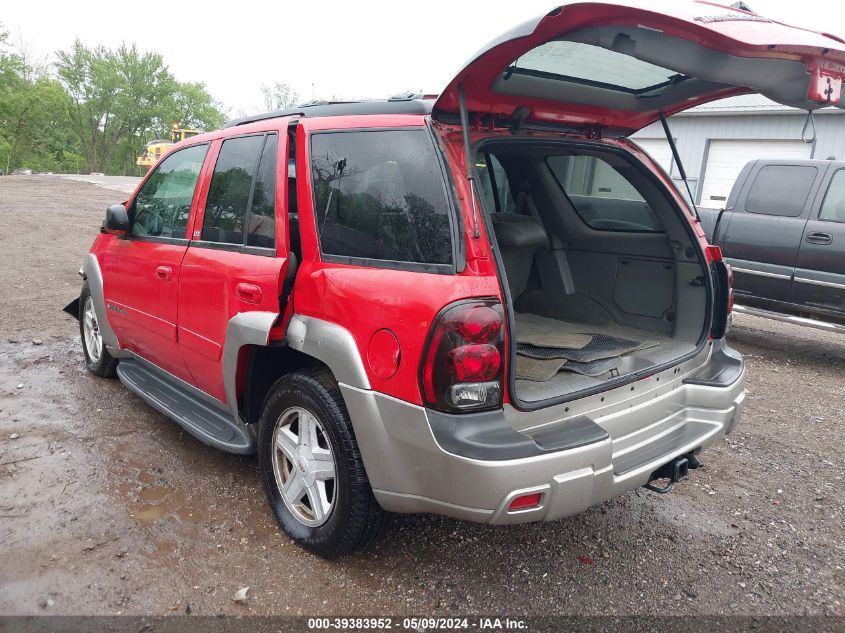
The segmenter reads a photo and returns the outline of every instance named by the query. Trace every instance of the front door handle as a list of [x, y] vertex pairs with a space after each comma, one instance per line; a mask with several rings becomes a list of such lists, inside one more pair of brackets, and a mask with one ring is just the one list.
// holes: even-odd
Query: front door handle
[[262, 298], [262, 292], [260, 287], [254, 284], [241, 282], [236, 285], [236, 294], [238, 298], [246, 302], [256, 304], [260, 303]]
[[158, 266], [156, 269], [156, 274], [157, 278], [163, 281], [170, 281], [172, 278], [172, 268], [168, 266]]
[[818, 232], [814, 232], [808, 234], [805, 239], [809, 243], [823, 245], [827, 245], [832, 243], [833, 239], [832, 235], [830, 233]]

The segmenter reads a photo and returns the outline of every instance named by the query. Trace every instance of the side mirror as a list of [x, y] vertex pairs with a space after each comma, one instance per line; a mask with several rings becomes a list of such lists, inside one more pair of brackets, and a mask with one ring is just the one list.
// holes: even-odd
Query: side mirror
[[115, 235], [124, 235], [130, 230], [130, 223], [127, 210], [124, 205], [119, 204], [108, 206], [105, 219], [101, 229], [102, 232]]

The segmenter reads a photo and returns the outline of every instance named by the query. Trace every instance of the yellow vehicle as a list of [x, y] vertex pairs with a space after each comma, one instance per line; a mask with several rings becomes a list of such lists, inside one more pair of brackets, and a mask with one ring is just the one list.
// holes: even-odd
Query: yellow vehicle
[[200, 130], [179, 127], [175, 124], [171, 131], [171, 136], [170, 140], [156, 139], [146, 144], [143, 148], [141, 155], [137, 157], [135, 164], [148, 170], [152, 168], [169, 147], [178, 142], [199, 134]]

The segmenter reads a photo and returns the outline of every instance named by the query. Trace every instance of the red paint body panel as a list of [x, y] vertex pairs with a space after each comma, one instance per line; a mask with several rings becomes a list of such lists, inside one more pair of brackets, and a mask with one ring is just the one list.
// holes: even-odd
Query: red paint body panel
[[417, 404], [422, 404], [419, 382], [419, 368], [425, 341], [434, 318], [445, 305], [462, 298], [498, 296], [499, 288], [496, 276], [480, 277], [466, 274], [454, 276], [400, 271], [335, 264], [305, 262], [298, 275], [295, 300], [295, 313], [322, 319], [343, 326], [353, 335], [362, 359], [366, 359], [369, 341], [378, 330], [390, 327], [399, 341], [401, 361], [397, 372], [390, 378], [382, 378], [364, 362], [372, 389]]
[[[190, 247], [186, 253], [182, 267], [179, 298], [178, 336], [182, 356], [191, 374], [193, 384], [218, 399], [225, 402], [221, 357], [229, 320], [238, 313], [254, 310], [277, 312], [287, 262], [286, 258], [271, 257], [207, 248]], [[249, 284], [260, 289], [262, 298], [257, 302], [246, 301], [237, 294], [238, 284]]]
[[[177, 316], [176, 304], [180, 267], [187, 247], [183, 245], [164, 244], [128, 239], [113, 238], [102, 254], [100, 262], [104, 281], [104, 295], [110, 323], [123, 346], [153, 362], [182, 379], [190, 378], [178, 351], [176, 330]], [[157, 273], [158, 267], [168, 267], [172, 272], [169, 280], [162, 279]]]

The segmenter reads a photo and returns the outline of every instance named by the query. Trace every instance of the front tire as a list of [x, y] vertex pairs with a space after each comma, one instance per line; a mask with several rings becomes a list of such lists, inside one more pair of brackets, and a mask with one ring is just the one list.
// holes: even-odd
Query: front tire
[[336, 383], [326, 370], [302, 370], [283, 376], [272, 387], [264, 403], [259, 424], [258, 452], [260, 473], [268, 501], [281, 528], [302, 547], [326, 558], [340, 557], [362, 547], [379, 535], [386, 523], [387, 516], [374, 498], [344, 402]]
[[91, 294], [87, 281], [82, 288], [79, 301], [79, 319], [80, 333], [86, 367], [90, 372], [100, 377], [109, 378], [116, 375], [117, 360], [110, 355], [104, 344], [99, 327], [99, 323], [94, 306], [94, 300]]

